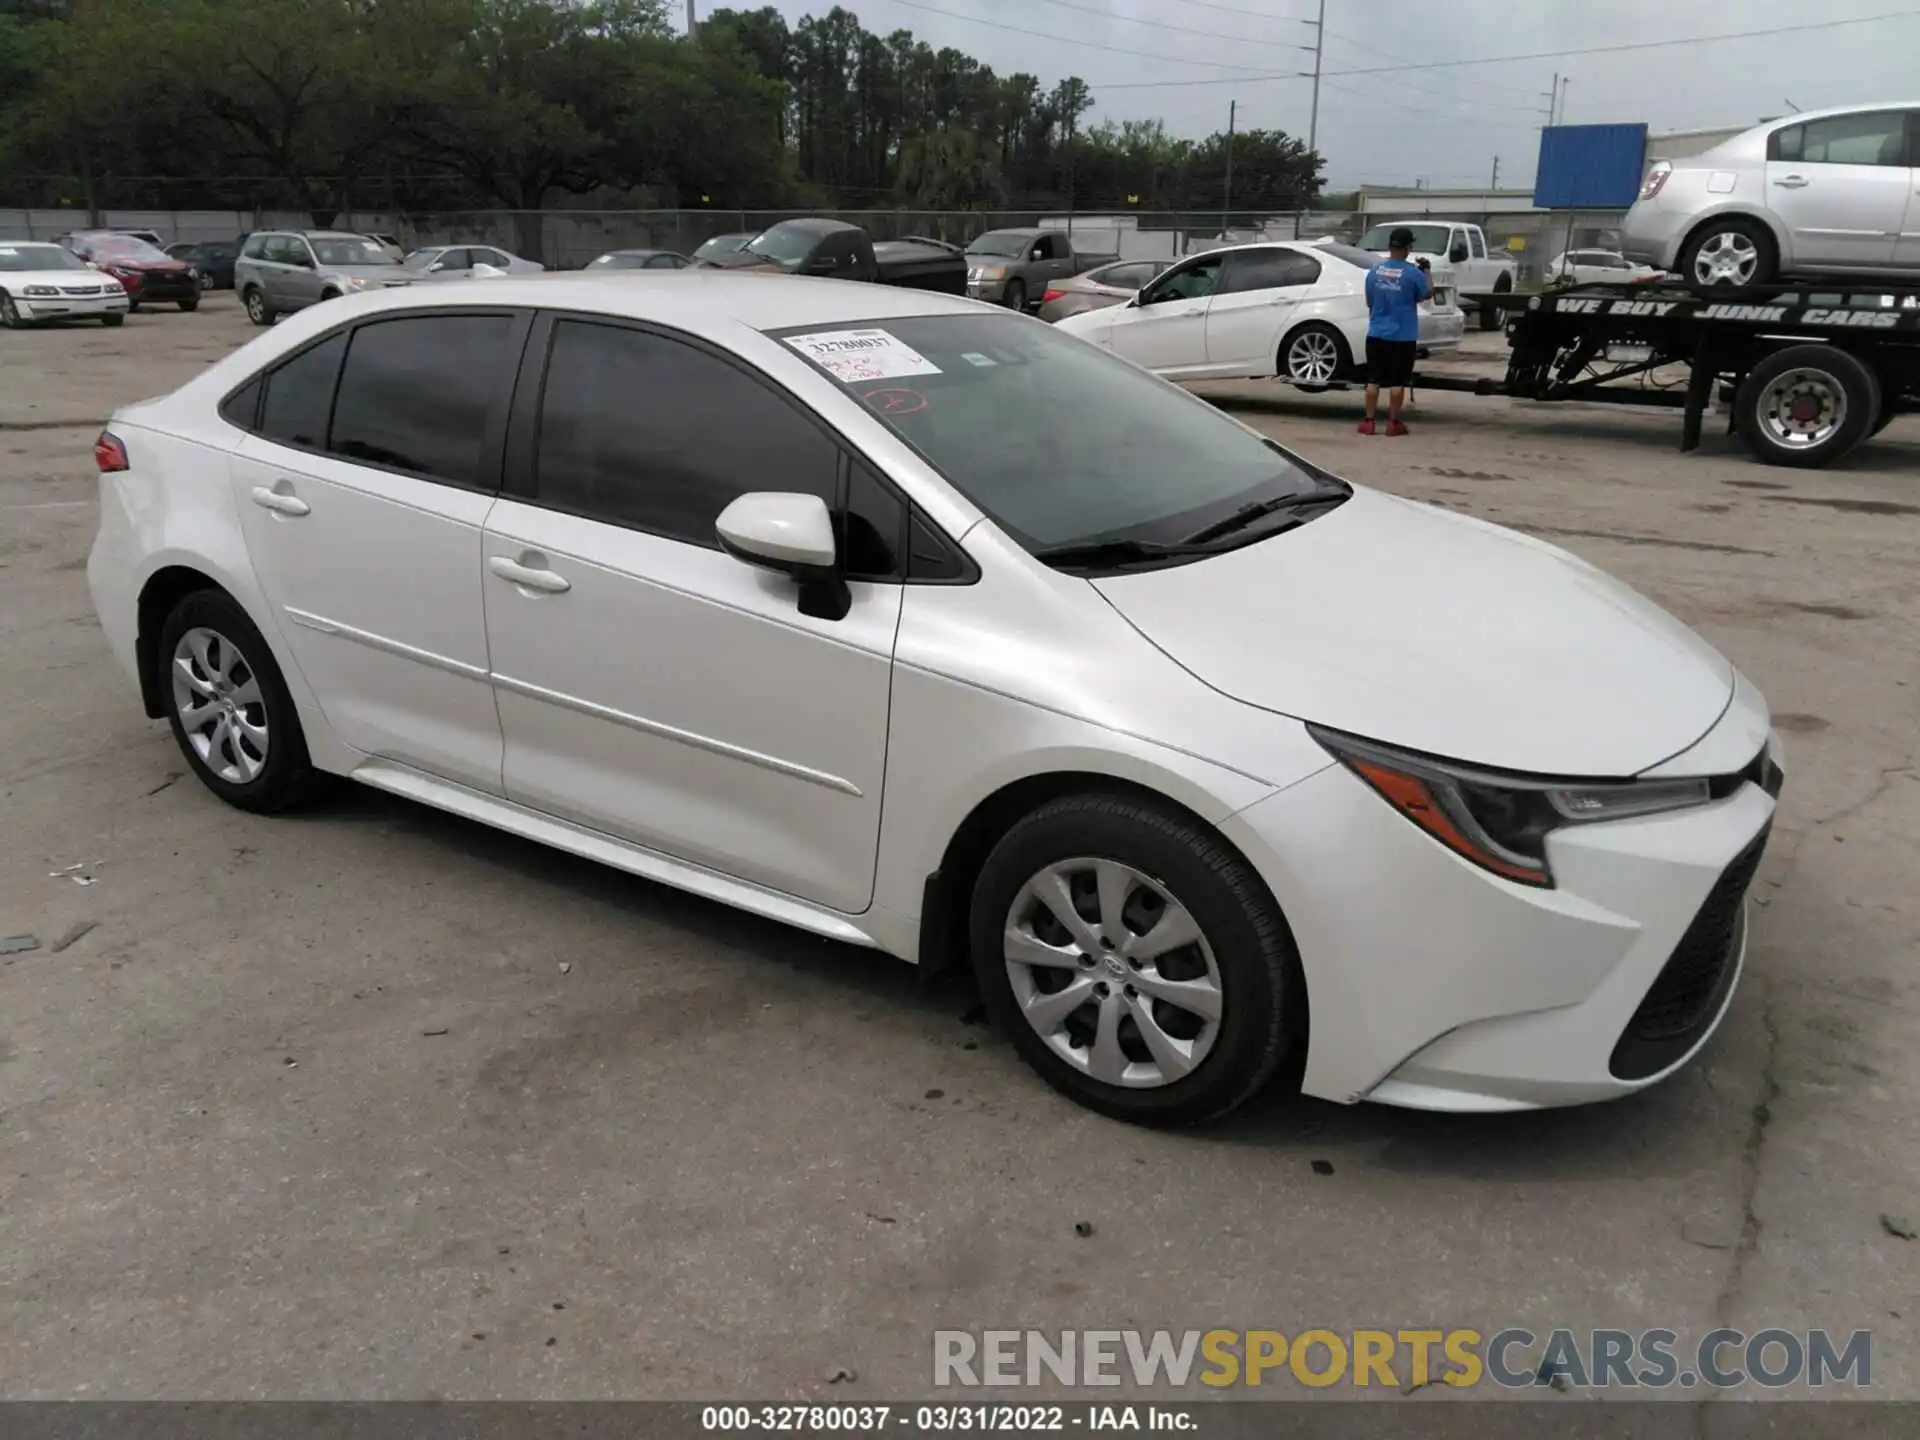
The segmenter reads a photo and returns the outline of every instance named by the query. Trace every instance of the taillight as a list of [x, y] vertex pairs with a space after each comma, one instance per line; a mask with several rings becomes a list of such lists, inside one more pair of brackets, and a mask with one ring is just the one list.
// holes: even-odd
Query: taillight
[[1655, 198], [1663, 187], [1671, 173], [1672, 167], [1667, 161], [1656, 162], [1649, 172], [1640, 191], [1639, 200], [1646, 201]]
[[1053, 301], [1064, 297], [1067, 292], [1054, 288], [1048, 287], [1043, 294], [1043, 303]]
[[94, 455], [98, 469], [103, 474], [126, 472], [130, 469], [129, 457], [123, 442], [109, 431], [103, 431], [96, 440], [94, 447]]

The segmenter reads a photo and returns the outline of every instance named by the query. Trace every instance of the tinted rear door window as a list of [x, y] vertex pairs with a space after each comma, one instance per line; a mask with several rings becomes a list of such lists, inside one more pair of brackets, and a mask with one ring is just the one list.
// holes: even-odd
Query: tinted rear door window
[[317, 450], [325, 448], [328, 424], [343, 356], [347, 349], [347, 336], [339, 333], [306, 350], [274, 369], [266, 379], [266, 393], [260, 416], [259, 433], [280, 443]]
[[506, 315], [431, 315], [381, 321], [360, 326], [353, 332], [336, 399], [329, 449], [343, 459], [393, 468], [462, 486], [487, 488], [478, 472], [491, 412], [512, 357], [509, 342], [514, 322]]
[[836, 500], [840, 449], [795, 405], [733, 364], [693, 345], [650, 332], [580, 321], [556, 323], [542, 401], [536, 464], [537, 503], [708, 547], [717, 547], [713, 523], [728, 503], [746, 491], [775, 490], [817, 494], [831, 506]]
[[1235, 293], [1312, 284], [1319, 278], [1320, 264], [1310, 257], [1288, 249], [1234, 252], [1229, 256], [1222, 293]]

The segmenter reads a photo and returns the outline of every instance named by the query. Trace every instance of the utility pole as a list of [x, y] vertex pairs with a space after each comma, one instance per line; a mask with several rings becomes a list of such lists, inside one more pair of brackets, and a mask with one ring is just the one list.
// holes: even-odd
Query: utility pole
[[1498, 188], [1498, 181], [1500, 161], [1498, 156], [1494, 156], [1492, 164], [1492, 173], [1489, 187], [1490, 191], [1496, 191]]
[[1237, 109], [1237, 101], [1230, 101], [1229, 120], [1226, 143], [1225, 178], [1222, 221], [1222, 238], [1224, 239], [1229, 228], [1228, 217], [1231, 207], [1233, 148]]
[[1308, 148], [1309, 156], [1315, 152], [1317, 145], [1317, 121], [1324, 41], [1324, 18], [1327, 0], [1319, 0], [1318, 18], [1310, 23], [1316, 30], [1314, 50], [1314, 64]]
[[1549, 102], [1547, 113], [1547, 127], [1551, 128], [1556, 122], [1555, 112], [1557, 107], [1560, 85], [1560, 78], [1559, 73], [1555, 71], [1550, 89], [1545, 95]]

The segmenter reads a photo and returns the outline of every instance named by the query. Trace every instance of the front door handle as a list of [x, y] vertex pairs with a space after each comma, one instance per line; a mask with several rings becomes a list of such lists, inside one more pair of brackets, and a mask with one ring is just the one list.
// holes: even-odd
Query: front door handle
[[1797, 175], [1789, 175], [1774, 180], [1775, 185], [1787, 188], [1803, 188], [1810, 183], [1805, 177]]
[[1181, 312], [1181, 318], [1192, 318], [1202, 316], [1205, 312], [1203, 307], [1195, 307]]
[[287, 481], [279, 481], [275, 487], [256, 486], [251, 489], [251, 497], [254, 503], [273, 512], [290, 517], [301, 517], [310, 513], [310, 505], [293, 493]]
[[544, 566], [544, 557], [532, 552], [523, 552], [521, 559], [517, 561], [506, 556], [490, 556], [487, 563], [491, 573], [524, 589], [553, 594], [564, 593], [572, 588], [569, 580]]

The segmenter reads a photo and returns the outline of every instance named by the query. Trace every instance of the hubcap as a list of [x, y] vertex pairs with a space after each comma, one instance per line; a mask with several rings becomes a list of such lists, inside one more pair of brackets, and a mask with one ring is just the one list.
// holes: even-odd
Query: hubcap
[[1750, 237], [1740, 232], [1724, 232], [1711, 237], [1699, 248], [1694, 263], [1694, 279], [1703, 286], [1749, 284], [1756, 273], [1759, 260], [1758, 248]]
[[1299, 381], [1322, 384], [1330, 382], [1334, 378], [1338, 364], [1338, 349], [1331, 336], [1316, 331], [1299, 336], [1288, 349], [1288, 367], [1290, 378]]
[[1831, 374], [1811, 369], [1793, 369], [1773, 379], [1759, 399], [1759, 418], [1770, 440], [1786, 448], [1801, 449], [1813, 447], [1827, 441], [1846, 421], [1849, 404], [1844, 390]]
[[198, 757], [220, 778], [236, 785], [250, 782], [260, 774], [268, 757], [269, 737], [266, 708], [256, 672], [236, 646], [217, 631], [198, 626], [183, 634], [172, 657], [172, 696], [183, 730]]
[[247, 298], [247, 309], [249, 318], [257, 322], [261, 319], [264, 313], [264, 303], [259, 293], [255, 291], [249, 294]]
[[1196, 921], [1164, 885], [1132, 867], [1110, 859], [1081, 857], [1053, 864], [1032, 876], [1013, 900], [1004, 931], [1004, 958], [1014, 998], [1027, 1022], [1055, 1054], [1095, 1080], [1127, 1088], [1154, 1088], [1178, 1082], [1204, 1060], [1217, 1039], [1223, 1008], [1223, 985], [1216, 960]]

